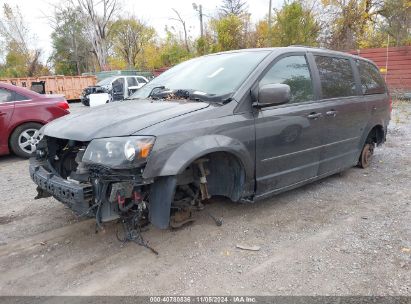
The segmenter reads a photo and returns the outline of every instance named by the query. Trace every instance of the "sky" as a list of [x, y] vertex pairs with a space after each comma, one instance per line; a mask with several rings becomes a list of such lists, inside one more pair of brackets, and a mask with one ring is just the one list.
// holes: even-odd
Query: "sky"
[[[200, 30], [198, 13], [193, 8], [192, 3], [195, 2], [203, 6], [204, 19], [205, 23], [209, 17], [215, 15], [217, 11], [217, 7], [221, 4], [222, 0], [124, 0], [120, 0], [123, 8], [122, 14], [125, 16], [129, 15], [133, 15], [154, 27], [160, 37], [164, 37], [165, 33], [164, 29], [166, 25], [170, 27], [174, 26], [178, 32], [182, 26], [179, 23], [169, 19], [175, 17], [172, 7], [177, 10], [185, 21], [189, 31], [189, 35], [194, 38], [198, 36]], [[18, 6], [31, 32], [36, 35], [36, 46], [43, 49], [42, 61], [46, 61], [52, 50], [50, 35], [53, 29], [49, 26], [48, 16], [52, 16], [55, 6], [65, 2], [65, 0], [0, 0], [1, 8], [5, 2], [13, 6]], [[248, 0], [248, 11], [251, 15], [253, 21], [261, 19], [268, 13], [269, 0]], [[281, 6], [284, 0], [272, 0], [273, 9]]]

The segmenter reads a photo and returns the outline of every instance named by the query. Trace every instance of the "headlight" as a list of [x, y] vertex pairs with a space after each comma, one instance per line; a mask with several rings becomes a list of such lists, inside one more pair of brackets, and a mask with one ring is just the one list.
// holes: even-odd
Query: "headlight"
[[101, 164], [105, 166], [118, 169], [131, 168], [145, 163], [150, 153], [155, 141], [155, 137], [149, 136], [131, 136], [129, 137], [118, 137], [98, 139], [92, 140], [85, 151], [82, 161], [86, 163], [90, 163]]

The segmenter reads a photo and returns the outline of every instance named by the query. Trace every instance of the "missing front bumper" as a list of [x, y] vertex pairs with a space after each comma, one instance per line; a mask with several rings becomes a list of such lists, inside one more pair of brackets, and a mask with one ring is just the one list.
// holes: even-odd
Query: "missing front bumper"
[[66, 180], [49, 172], [45, 169], [44, 164], [32, 158], [30, 161], [29, 171], [32, 179], [39, 189], [51, 195], [74, 211], [78, 214], [82, 214], [88, 211], [93, 197], [93, 192], [92, 185], [88, 183], [84, 183], [80, 184]]

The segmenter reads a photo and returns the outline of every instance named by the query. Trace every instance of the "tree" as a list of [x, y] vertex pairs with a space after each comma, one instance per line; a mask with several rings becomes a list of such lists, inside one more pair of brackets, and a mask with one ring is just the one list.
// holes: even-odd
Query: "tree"
[[383, 25], [382, 26], [382, 30], [388, 34], [392, 39], [392, 44], [396, 46], [411, 44], [411, 1], [407, 0], [385, 0], [383, 5], [380, 11], [380, 15], [384, 17]]
[[223, 0], [223, 2], [220, 8], [221, 15], [225, 17], [231, 15], [240, 16], [246, 13], [248, 7], [245, 0]]
[[182, 18], [178, 11], [173, 8], [172, 9], [175, 13], [177, 16], [177, 18], [171, 18], [171, 20], [175, 20], [181, 23], [183, 28], [184, 36], [184, 40], [185, 46], [187, 50], [187, 52], [191, 52], [190, 51], [188, 40], [188, 36], [187, 32], [186, 23]]
[[327, 9], [327, 15], [329, 15], [330, 24], [328, 25], [330, 30], [329, 37], [326, 42], [327, 46], [332, 48], [341, 50], [358, 48], [362, 41], [364, 41], [366, 34], [370, 30], [370, 26], [374, 27], [379, 13], [378, 6], [381, 0], [321, 0]]
[[35, 43], [35, 37], [30, 32], [18, 7], [13, 8], [7, 3], [3, 5], [3, 16], [0, 20], [0, 38], [3, 48], [2, 52], [6, 54], [5, 62], [2, 74], [5, 76], [17, 77], [26, 76], [35, 76], [48, 72], [47, 68], [40, 63], [39, 59], [42, 53], [41, 49], [32, 47]]
[[284, 46], [300, 44], [305, 45], [314, 46], [318, 44], [318, 39], [320, 28], [312, 13], [309, 9], [303, 7], [302, 1], [293, 1], [291, 2], [285, 2], [281, 9], [275, 11], [275, 18], [272, 30], [272, 45], [277, 46]]
[[79, 7], [68, 7], [64, 8], [56, 8], [56, 11], [54, 15], [51, 19], [51, 24], [54, 29], [51, 35], [53, 48], [53, 52], [50, 59], [54, 64], [56, 74], [71, 75], [79, 75], [83, 72], [86, 72], [91, 70], [93, 66], [93, 48], [89, 40], [86, 35], [86, 26]]
[[261, 20], [256, 24], [254, 33], [252, 33], [253, 39], [252, 37], [253, 42], [254, 47], [266, 47], [270, 45], [269, 34], [268, 21], [266, 20]]
[[111, 26], [110, 33], [110, 37], [113, 43], [114, 51], [119, 54], [122, 59], [126, 62], [128, 68], [135, 68], [137, 61], [137, 56], [144, 48], [155, 36], [155, 32], [154, 28], [147, 26], [134, 17], [127, 19], [120, 19], [114, 22]]
[[190, 58], [192, 55], [187, 49], [185, 45], [181, 43], [181, 39], [178, 39], [167, 27], [165, 28], [167, 36], [164, 42], [161, 46], [161, 60], [164, 66], [172, 66]]
[[243, 42], [242, 38], [243, 30], [243, 22], [241, 18], [233, 14], [223, 17], [219, 19], [215, 19], [211, 21], [211, 26], [217, 37], [217, 42], [216, 51], [224, 51], [236, 49], [240, 49]]
[[109, 25], [120, 7], [118, 0], [77, 0], [82, 12], [87, 18], [87, 26], [93, 49], [99, 65], [100, 69], [104, 70], [107, 69], [108, 45], [108, 37]]
[[203, 55], [211, 53], [217, 51], [216, 46], [216, 39], [213, 38], [213, 34], [207, 26], [206, 25], [203, 32], [203, 36], [198, 38], [195, 42], [196, 50], [198, 55]]
[[137, 63], [136, 68], [140, 70], [152, 70], [166, 66], [162, 59], [162, 53], [163, 53], [161, 45], [160, 45], [154, 41], [151, 41], [143, 47], [143, 50], [137, 56]]

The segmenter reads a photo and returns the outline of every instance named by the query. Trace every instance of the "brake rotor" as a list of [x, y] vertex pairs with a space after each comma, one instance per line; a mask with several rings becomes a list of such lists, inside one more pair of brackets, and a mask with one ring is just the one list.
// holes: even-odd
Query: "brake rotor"
[[369, 143], [368, 143], [366, 144], [365, 144], [361, 154], [361, 160], [360, 165], [362, 168], [366, 168], [370, 165], [374, 149], [374, 145]]

